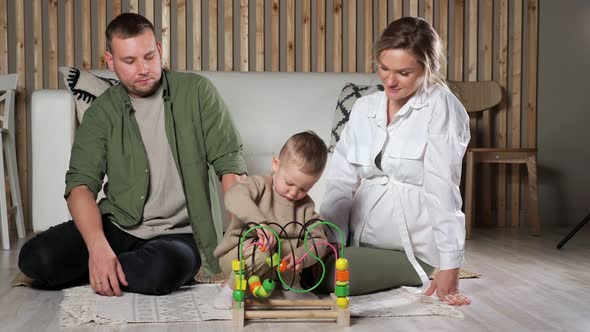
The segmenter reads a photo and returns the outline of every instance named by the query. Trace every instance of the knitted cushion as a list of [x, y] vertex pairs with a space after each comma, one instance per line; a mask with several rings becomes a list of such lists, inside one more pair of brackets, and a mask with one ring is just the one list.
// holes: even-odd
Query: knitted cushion
[[60, 67], [59, 70], [61, 73], [67, 88], [73, 95], [75, 99], [77, 120], [81, 123], [84, 113], [95, 99], [107, 89], [111, 86], [119, 84], [119, 80], [97, 76], [87, 71], [69, 67]]
[[332, 124], [331, 135], [331, 139], [329, 148], [329, 152], [333, 152], [334, 148], [340, 137], [342, 131], [349, 119], [350, 113], [354, 104], [358, 98], [379, 91], [383, 91], [384, 89], [382, 85], [371, 86], [367, 85], [358, 85], [351, 83], [347, 83], [342, 90], [338, 99]]

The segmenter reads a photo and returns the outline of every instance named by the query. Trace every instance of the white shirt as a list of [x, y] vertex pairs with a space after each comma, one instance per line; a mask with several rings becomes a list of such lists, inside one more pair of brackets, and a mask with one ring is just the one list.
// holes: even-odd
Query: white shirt
[[[350, 230], [353, 246], [369, 246], [386, 249], [404, 250], [423, 281], [426, 275], [416, 261], [414, 255], [430, 265], [444, 270], [462, 267], [464, 259], [465, 223], [459, 186], [461, 175], [462, 159], [470, 138], [468, 115], [458, 99], [446, 88], [433, 84], [424, 92], [415, 95], [397, 112], [388, 127], [387, 122], [387, 97], [385, 92], [378, 92], [358, 99], [351, 112], [349, 121], [343, 131], [327, 170], [327, 186], [320, 213], [324, 219], [334, 222], [342, 228], [345, 238]], [[374, 160], [381, 151], [381, 171]]]

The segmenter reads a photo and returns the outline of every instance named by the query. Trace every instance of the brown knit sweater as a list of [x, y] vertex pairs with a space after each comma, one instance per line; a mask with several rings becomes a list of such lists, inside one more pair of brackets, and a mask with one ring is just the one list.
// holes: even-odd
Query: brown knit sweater
[[[274, 190], [272, 174], [262, 176], [251, 176], [238, 183], [225, 193], [225, 207], [232, 215], [231, 223], [226, 231], [223, 239], [214, 251], [215, 257], [221, 257], [239, 245], [241, 231], [244, 225], [251, 222], [262, 225], [270, 223], [276, 223], [284, 227], [290, 222], [295, 221], [303, 224], [312, 219], [320, 217], [314, 210], [315, 206], [313, 200], [307, 195], [303, 199], [294, 202], [282, 197]], [[316, 226], [308, 236], [308, 249], [313, 246], [310, 237], [317, 243], [327, 241], [324, 231], [323, 226]], [[302, 228], [298, 225], [292, 224], [285, 228], [288, 240], [297, 239]], [[280, 234], [280, 229], [275, 225], [270, 225], [281, 237], [281, 253], [283, 257], [291, 253], [288, 244], [282, 239], [286, 236]], [[295, 250], [295, 254], [298, 259], [306, 253], [302, 234], [300, 244]], [[317, 261], [308, 255], [303, 261], [303, 268], [313, 265]], [[319, 258], [325, 253], [325, 245], [318, 245]], [[253, 231], [248, 234], [248, 237], [255, 237], [257, 233]]]

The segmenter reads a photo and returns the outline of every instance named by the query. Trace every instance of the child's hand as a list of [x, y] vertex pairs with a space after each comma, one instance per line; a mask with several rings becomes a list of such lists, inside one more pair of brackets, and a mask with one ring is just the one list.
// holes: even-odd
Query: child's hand
[[[299, 258], [295, 256], [295, 262], [293, 260], [293, 255], [291, 254], [289, 254], [282, 259], [282, 260], [286, 262], [287, 266], [286, 270], [288, 271], [292, 271], [294, 263], [298, 261], [299, 261]], [[302, 262], [301, 262], [295, 265], [295, 272], [300, 272], [302, 269]]]
[[260, 243], [262, 243], [262, 247], [265, 249], [260, 251], [268, 251], [276, 245], [276, 239], [273, 232], [269, 230], [261, 228], [257, 228], [256, 231]]

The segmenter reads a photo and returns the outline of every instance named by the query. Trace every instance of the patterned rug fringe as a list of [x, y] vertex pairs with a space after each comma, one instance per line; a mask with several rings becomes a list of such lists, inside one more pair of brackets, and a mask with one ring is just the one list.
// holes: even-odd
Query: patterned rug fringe
[[434, 315], [448, 317], [459, 319], [463, 319], [464, 317], [463, 313], [457, 310], [453, 307], [435, 297], [420, 296], [420, 302], [431, 306], [433, 307], [429, 307], [432, 311], [433, 316]]
[[[478, 278], [482, 275], [480, 273], [474, 272], [461, 268], [459, 274], [459, 278], [462, 279], [467, 279]], [[437, 268], [433, 273], [430, 279], [432, 280], [436, 276], [439, 271]]]
[[219, 283], [224, 282], [226, 278], [224, 274], [220, 273], [210, 277], [205, 275], [205, 274], [202, 269], [200, 269], [195, 276], [195, 282], [200, 283]]
[[64, 299], [60, 305], [60, 325], [64, 327], [70, 327], [91, 324], [109, 325], [126, 324], [126, 321], [119, 321], [111, 319], [105, 317], [101, 317], [96, 314], [96, 293], [89, 287], [75, 287], [64, 290]]

